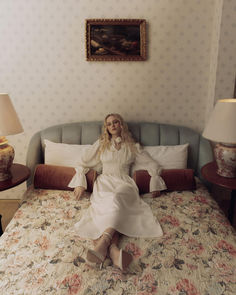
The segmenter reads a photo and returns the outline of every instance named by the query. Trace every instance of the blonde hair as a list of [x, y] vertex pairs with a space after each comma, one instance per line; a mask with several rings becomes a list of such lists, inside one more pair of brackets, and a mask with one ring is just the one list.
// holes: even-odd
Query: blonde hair
[[100, 137], [100, 153], [103, 153], [105, 150], [110, 148], [111, 144], [111, 140], [112, 136], [111, 135], [108, 131], [107, 126], [107, 121], [108, 117], [113, 116], [120, 122], [121, 130], [121, 134], [120, 136], [123, 142], [127, 143], [130, 148], [132, 151], [136, 151], [135, 144], [135, 142], [130, 132], [129, 132], [127, 124], [125, 122], [121, 116], [121, 115], [114, 113], [110, 113], [112, 114], [109, 114], [105, 117], [103, 125], [102, 133]]

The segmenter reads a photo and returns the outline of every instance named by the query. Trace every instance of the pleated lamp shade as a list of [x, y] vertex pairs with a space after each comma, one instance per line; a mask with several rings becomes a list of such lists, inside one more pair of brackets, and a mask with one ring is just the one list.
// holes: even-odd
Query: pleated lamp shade
[[217, 143], [214, 150], [215, 157], [218, 167], [217, 173], [222, 176], [232, 178], [236, 177], [236, 99], [221, 99], [223, 100], [218, 100], [212, 112], [206, 125], [202, 135], [206, 138], [212, 141]]

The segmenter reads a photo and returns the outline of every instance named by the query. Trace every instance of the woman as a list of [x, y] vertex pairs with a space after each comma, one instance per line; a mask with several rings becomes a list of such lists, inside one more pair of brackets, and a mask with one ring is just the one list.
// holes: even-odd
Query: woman
[[119, 114], [108, 114], [104, 121], [103, 132], [100, 137], [82, 157], [81, 162], [81, 167], [76, 169], [76, 173], [68, 186], [75, 188], [74, 193], [79, 200], [87, 186], [85, 175], [90, 167], [92, 168], [99, 164], [102, 164], [102, 173], [97, 178], [94, 184], [93, 192], [90, 199], [91, 204], [79, 222], [75, 225], [77, 233], [82, 237], [95, 240], [99, 238], [94, 250], [89, 249], [87, 253], [87, 260], [92, 263], [103, 263], [108, 253], [114, 265], [118, 266], [122, 270], [126, 269], [132, 260], [132, 255], [118, 248], [119, 234], [123, 234], [132, 237], [159, 237], [163, 234], [160, 225], [155, 219], [149, 206], [140, 198], [137, 186], [134, 181], [129, 175], [130, 166], [135, 161], [139, 163], [145, 163], [148, 171], [151, 176], [150, 189], [154, 197], [159, 195], [161, 190], [166, 189], [166, 185], [160, 175], [161, 170], [157, 163], [145, 152], [141, 149], [139, 144], [135, 144], [134, 140], [128, 130], [127, 125]]

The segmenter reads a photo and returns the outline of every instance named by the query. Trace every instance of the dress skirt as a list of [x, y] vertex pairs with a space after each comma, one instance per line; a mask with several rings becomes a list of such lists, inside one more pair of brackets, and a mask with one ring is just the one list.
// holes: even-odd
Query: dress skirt
[[160, 225], [153, 215], [150, 207], [141, 198], [136, 185], [132, 178], [127, 175], [118, 176], [114, 175], [100, 174], [95, 182], [93, 192], [90, 199], [91, 203], [90, 207], [83, 212], [81, 219], [75, 225], [76, 233], [81, 237], [95, 239], [99, 238], [107, 228], [112, 228], [120, 233], [130, 237], [142, 237], [146, 238], [153, 237], [160, 237], [163, 233]]

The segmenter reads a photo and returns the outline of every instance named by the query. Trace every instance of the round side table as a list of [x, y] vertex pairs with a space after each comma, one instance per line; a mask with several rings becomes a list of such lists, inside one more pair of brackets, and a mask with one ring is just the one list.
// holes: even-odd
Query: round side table
[[0, 181], [0, 191], [3, 191], [14, 187], [22, 183], [29, 178], [30, 174], [30, 170], [27, 166], [20, 164], [12, 164], [11, 169], [12, 178], [4, 181]]
[[231, 190], [231, 195], [230, 204], [228, 212], [228, 218], [232, 225], [234, 216], [234, 211], [236, 199], [236, 178], [228, 178], [221, 176], [216, 173], [217, 169], [217, 165], [216, 162], [211, 162], [204, 165], [201, 169], [201, 173], [204, 179], [214, 184]]

